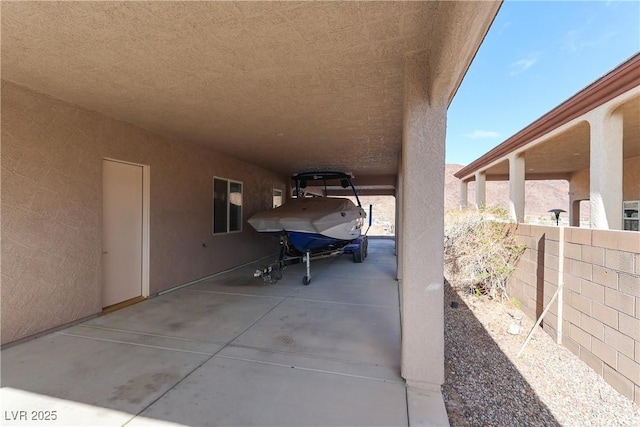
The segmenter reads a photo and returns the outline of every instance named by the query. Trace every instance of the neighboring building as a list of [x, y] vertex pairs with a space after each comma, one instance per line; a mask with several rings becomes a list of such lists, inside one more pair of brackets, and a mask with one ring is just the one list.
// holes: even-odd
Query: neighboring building
[[[565, 179], [570, 182], [570, 221], [572, 226], [579, 226], [581, 201], [590, 200], [591, 227], [602, 229], [623, 229], [624, 222], [639, 214], [630, 206], [638, 206], [628, 202], [626, 213], [622, 202], [640, 201], [640, 54], [636, 54], [628, 60], [525, 128], [455, 174], [460, 180], [460, 205], [467, 205], [467, 182], [476, 181], [476, 205], [484, 204], [485, 197], [485, 182], [508, 180], [510, 184], [510, 211], [513, 219], [522, 222], [524, 217], [524, 181], [531, 180]], [[628, 227], [636, 226], [635, 221], [626, 221]]]
[[[623, 395], [640, 405], [640, 234], [637, 221], [640, 196], [640, 54], [637, 54], [454, 175], [460, 179], [460, 205], [467, 205], [467, 182], [476, 181], [476, 206], [483, 204], [486, 180], [509, 180], [511, 217], [519, 223], [517, 230], [518, 239], [526, 248], [508, 285], [509, 295], [520, 301], [523, 311], [536, 320], [549, 308], [542, 324], [545, 331], [578, 356]], [[570, 227], [524, 225], [524, 180], [542, 180], [564, 179], [570, 182]], [[590, 228], [579, 228], [580, 201], [590, 200]]]

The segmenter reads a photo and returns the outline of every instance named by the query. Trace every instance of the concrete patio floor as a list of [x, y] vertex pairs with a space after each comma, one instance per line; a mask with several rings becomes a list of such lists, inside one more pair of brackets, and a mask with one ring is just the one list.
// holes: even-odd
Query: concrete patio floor
[[[302, 286], [303, 264], [288, 266], [282, 280], [271, 286], [252, 276], [257, 264], [246, 266], [1, 351], [2, 376], [2, 425], [169, 425], [290, 426], [314, 425], [365, 426], [448, 425], [441, 394], [409, 390], [400, 376], [400, 314], [392, 240], [371, 239], [367, 261], [355, 265], [348, 255], [313, 262], [311, 286]], [[49, 421], [31, 420], [48, 415]]]

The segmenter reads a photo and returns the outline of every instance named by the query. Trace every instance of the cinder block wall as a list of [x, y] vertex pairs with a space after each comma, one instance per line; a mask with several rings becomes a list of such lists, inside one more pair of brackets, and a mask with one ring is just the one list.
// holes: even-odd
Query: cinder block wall
[[[562, 343], [622, 394], [640, 404], [640, 233], [635, 232], [585, 229], [570, 227], [565, 229], [563, 272], [564, 288]], [[553, 296], [558, 286], [559, 254], [559, 228], [520, 224], [517, 230], [518, 241], [528, 246], [508, 284], [509, 294], [520, 302], [522, 310], [532, 319], [536, 319]], [[557, 335], [558, 306], [555, 301], [543, 322], [543, 329], [555, 339]]]

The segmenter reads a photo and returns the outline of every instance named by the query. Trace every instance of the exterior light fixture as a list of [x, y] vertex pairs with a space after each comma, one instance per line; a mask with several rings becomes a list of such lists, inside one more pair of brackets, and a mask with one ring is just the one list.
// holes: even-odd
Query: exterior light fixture
[[560, 213], [565, 212], [566, 212], [565, 210], [556, 208], [557, 209], [552, 209], [547, 212], [549, 212], [554, 214], [555, 215], [556, 223], [557, 227], [559, 225], [559, 221]]

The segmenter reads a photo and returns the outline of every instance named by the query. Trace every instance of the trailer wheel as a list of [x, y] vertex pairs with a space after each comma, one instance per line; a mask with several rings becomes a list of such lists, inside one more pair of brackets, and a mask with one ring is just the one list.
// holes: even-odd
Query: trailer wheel
[[309, 277], [305, 275], [303, 278], [302, 283], [306, 286], [310, 284], [310, 279]]
[[359, 250], [354, 250], [353, 253], [353, 262], [356, 263], [362, 263], [364, 260], [364, 253], [361, 247]]

